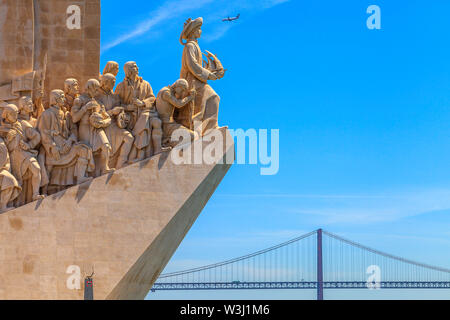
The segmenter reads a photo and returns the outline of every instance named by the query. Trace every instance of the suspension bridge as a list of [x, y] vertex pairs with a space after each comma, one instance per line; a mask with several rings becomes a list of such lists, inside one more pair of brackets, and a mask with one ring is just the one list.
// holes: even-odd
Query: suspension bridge
[[413, 261], [376, 250], [346, 239], [332, 233], [320, 229], [272, 247], [244, 256], [214, 264], [177, 272], [161, 274], [151, 290], [222, 290], [251, 289], [317, 289], [317, 300], [323, 300], [323, 289], [450, 289], [450, 269], [443, 268]]

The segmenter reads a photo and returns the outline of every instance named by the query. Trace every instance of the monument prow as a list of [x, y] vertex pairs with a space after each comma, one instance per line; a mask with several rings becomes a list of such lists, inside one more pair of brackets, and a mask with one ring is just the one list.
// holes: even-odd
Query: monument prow
[[180, 78], [155, 94], [150, 83], [140, 76], [138, 64], [134, 61], [124, 63], [125, 77], [118, 82], [119, 63], [108, 61], [103, 74], [99, 74], [100, 46], [100, 0], [81, 0], [74, 3], [70, 0], [0, 0], [0, 299], [143, 299], [192, 225], [234, 160], [234, 142], [227, 129], [218, 125], [218, 117], [220, 98], [207, 81], [222, 79], [226, 70], [216, 56], [208, 52], [208, 63], [204, 66], [198, 40], [201, 36], [202, 18], [186, 19], [179, 38], [183, 48]]
[[[184, 237], [230, 167], [224, 159], [234, 160], [234, 145], [227, 129], [219, 129], [224, 138], [223, 151], [214, 155], [214, 162], [210, 164], [174, 164], [169, 151], [74, 187], [0, 215], [0, 299], [84, 299], [83, 286], [77, 288], [76, 267], [81, 269], [81, 282], [94, 271], [94, 299], [144, 299]], [[208, 139], [199, 139], [191, 145], [192, 150], [204, 148], [209, 144]], [[178, 152], [179, 146], [170, 152]]]

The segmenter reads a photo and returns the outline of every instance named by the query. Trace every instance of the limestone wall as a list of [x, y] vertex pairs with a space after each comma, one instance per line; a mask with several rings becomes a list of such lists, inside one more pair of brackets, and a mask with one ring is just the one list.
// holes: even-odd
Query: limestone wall
[[14, 77], [32, 71], [33, 67], [33, 0], [0, 0], [0, 85], [10, 80]]
[[[47, 94], [50, 90], [58, 88], [62, 89], [64, 80], [69, 77], [77, 78], [83, 85], [88, 78], [97, 78], [99, 71], [100, 47], [100, 0], [0, 0], [0, 85], [14, 77], [43, 67], [45, 54], [47, 52], [47, 69], [45, 87]], [[67, 20], [71, 15], [67, 13], [67, 8], [72, 5], [79, 6], [81, 20], [80, 29], [68, 29]]]

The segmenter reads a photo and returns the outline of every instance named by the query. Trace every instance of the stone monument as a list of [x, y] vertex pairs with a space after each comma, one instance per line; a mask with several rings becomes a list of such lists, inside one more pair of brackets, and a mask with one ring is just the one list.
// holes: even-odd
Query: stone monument
[[[140, 76], [137, 62], [130, 61], [123, 66], [126, 76], [114, 89], [119, 66], [115, 61], [109, 61], [103, 73], [99, 75], [100, 23], [100, 0], [0, 0], [0, 274], [0, 299], [143, 299], [146, 295], [228, 170], [234, 157], [233, 140], [226, 127], [218, 127], [219, 97], [207, 82], [222, 78], [226, 72], [219, 59], [208, 51], [203, 55], [197, 42], [201, 34], [202, 18], [188, 19], [181, 31], [180, 39], [184, 47], [180, 79], [175, 75], [173, 84], [163, 87], [155, 97], [151, 85]], [[207, 160], [200, 163], [194, 159], [198, 150], [214, 150]], [[181, 154], [185, 162], [172, 161]]]

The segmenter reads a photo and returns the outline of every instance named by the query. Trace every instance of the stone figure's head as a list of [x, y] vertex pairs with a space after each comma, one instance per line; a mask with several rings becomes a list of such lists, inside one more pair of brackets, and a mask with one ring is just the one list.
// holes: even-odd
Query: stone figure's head
[[127, 78], [131, 78], [139, 75], [139, 69], [135, 61], [130, 61], [126, 63], [125, 62], [124, 69], [125, 73]]
[[94, 97], [96, 96], [100, 87], [100, 84], [98, 80], [94, 79], [89, 79], [86, 83], [85, 90], [88, 95], [93, 98]]
[[50, 105], [55, 106], [62, 107], [64, 106], [66, 101], [64, 92], [62, 90], [56, 89], [57, 90], [52, 90], [50, 94]]
[[67, 95], [75, 96], [79, 94], [80, 91], [79, 86], [78, 80], [77, 80], [73, 78], [68, 78], [70, 79], [66, 79], [64, 83], [64, 93]]
[[108, 92], [112, 91], [114, 87], [116, 82], [116, 78], [113, 74], [109, 73], [105, 73], [101, 78], [100, 84], [103, 89]]
[[18, 104], [18, 108], [20, 113], [21, 112], [25, 114], [30, 114], [34, 112], [34, 105], [31, 97], [29, 96], [23, 96], [19, 99]]
[[178, 100], [179, 99], [183, 99], [187, 94], [189, 86], [187, 81], [184, 79], [178, 79], [171, 87], [172, 92]]
[[107, 74], [108, 73], [113, 74], [111, 75], [117, 76], [117, 75], [119, 71], [119, 65], [117, 62], [113, 61], [108, 61], [103, 71], [103, 75]]
[[197, 39], [201, 37], [202, 32], [201, 28], [203, 23], [203, 19], [204, 18], [200, 17], [193, 20], [190, 18], [185, 22], [183, 30], [180, 36], [180, 43], [184, 45], [187, 44], [182, 41], [185, 40]]
[[18, 118], [19, 110], [16, 105], [12, 104], [6, 104], [8, 105], [4, 106], [2, 114], [2, 119], [9, 123], [13, 123], [17, 122]]

